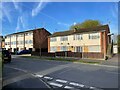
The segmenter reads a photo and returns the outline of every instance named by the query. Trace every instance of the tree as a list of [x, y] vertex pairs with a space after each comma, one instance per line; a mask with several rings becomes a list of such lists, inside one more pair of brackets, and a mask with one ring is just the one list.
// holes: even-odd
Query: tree
[[70, 29], [75, 29], [75, 28], [79, 29], [84, 28], [89, 28], [101, 25], [100, 21], [98, 20], [85, 20], [85, 21], [81, 23], [77, 23], [77, 24], [71, 26]]

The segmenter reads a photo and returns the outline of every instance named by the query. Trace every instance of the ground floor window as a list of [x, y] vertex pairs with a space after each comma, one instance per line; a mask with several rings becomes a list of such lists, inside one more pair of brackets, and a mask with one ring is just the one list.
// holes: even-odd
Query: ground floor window
[[101, 46], [99, 45], [95, 45], [91, 46], [88, 46], [88, 52], [101, 52]]
[[61, 46], [60, 49], [62, 51], [68, 51], [68, 47], [66, 46]]
[[77, 52], [82, 52], [83, 50], [84, 49], [80, 46], [76, 46], [75, 48], [74, 46], [74, 51]]
[[82, 52], [82, 48], [83, 47], [79, 46], [77, 47], [76, 48], [77, 53], [78, 52]]
[[51, 52], [56, 52], [57, 50], [58, 49], [54, 46], [50, 47], [50, 49]]

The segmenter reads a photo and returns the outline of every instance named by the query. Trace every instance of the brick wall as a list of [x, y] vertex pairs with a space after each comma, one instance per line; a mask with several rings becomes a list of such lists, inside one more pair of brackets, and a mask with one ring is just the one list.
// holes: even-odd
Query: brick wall
[[51, 35], [46, 29], [42, 28], [43, 29], [37, 29], [33, 31], [33, 46], [35, 49], [39, 49], [40, 47], [43, 48], [48, 48], [48, 36]]
[[103, 53], [99, 53], [95, 52], [96, 53], [91, 52], [87, 53], [84, 52], [83, 54], [83, 58], [93, 58], [97, 59], [95, 58], [99, 59], [103, 59], [104, 58], [104, 54]]

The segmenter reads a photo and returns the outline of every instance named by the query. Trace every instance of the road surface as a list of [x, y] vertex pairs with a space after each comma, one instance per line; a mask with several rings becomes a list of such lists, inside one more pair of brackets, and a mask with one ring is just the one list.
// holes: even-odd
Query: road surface
[[[12, 62], [10, 63], [6, 63], [4, 64], [3, 73], [3, 86], [6, 88], [10, 87], [11, 88], [44, 88], [48, 87], [49, 89], [49, 85], [55, 87], [63, 88], [76, 89], [84, 88], [95, 89], [114, 88], [118, 88], [118, 76], [120, 73], [118, 72], [118, 68], [117, 66], [99, 65], [81, 64], [80, 63], [78, 64], [70, 62], [56, 61], [42, 60], [25, 58], [17, 57], [17, 56], [12, 58]], [[47, 84], [43, 84], [42, 80], [43, 81], [47, 82]]]

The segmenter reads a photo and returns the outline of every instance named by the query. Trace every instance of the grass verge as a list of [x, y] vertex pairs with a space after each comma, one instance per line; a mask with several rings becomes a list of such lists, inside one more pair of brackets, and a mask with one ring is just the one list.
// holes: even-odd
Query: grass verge
[[20, 57], [27, 58], [31, 58], [32, 60], [32, 58], [41, 60], [42, 59], [56, 61], [65, 61], [72, 62], [81, 63], [94, 64], [100, 64], [100, 62], [91, 60], [90, 62], [90, 60], [88, 61], [81, 59], [68, 58], [58, 57], [46, 57], [32, 56], [22, 56]]

